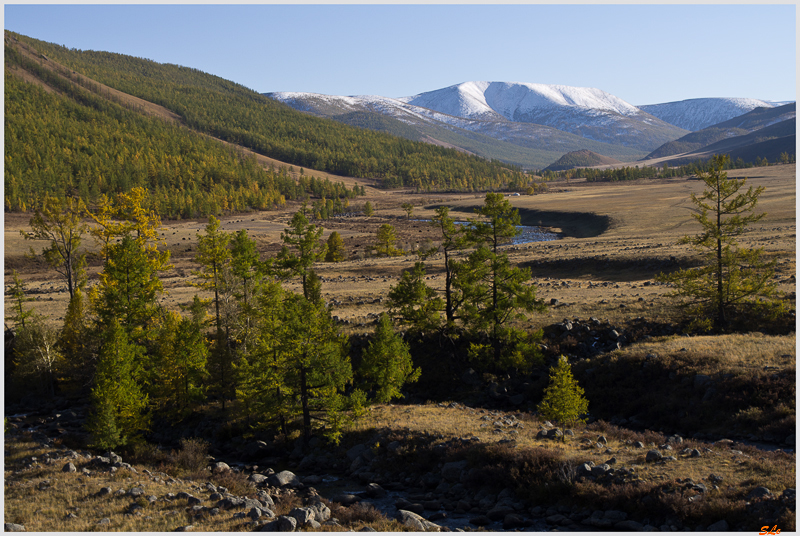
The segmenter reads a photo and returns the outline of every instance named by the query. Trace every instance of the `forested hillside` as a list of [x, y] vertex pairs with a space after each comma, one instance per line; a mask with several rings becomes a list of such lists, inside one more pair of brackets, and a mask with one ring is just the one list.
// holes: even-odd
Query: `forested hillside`
[[[187, 126], [198, 131], [248, 148], [260, 154], [299, 166], [360, 178], [379, 178], [386, 187], [409, 186], [427, 190], [471, 190], [510, 187], [519, 188], [526, 179], [520, 171], [454, 150], [419, 142], [414, 142], [309, 116], [296, 111], [235, 83], [186, 67], [164, 64], [108, 52], [81, 51], [47, 43], [6, 32], [7, 65], [17, 60], [8, 50], [9, 44], [16, 46], [16, 40], [28, 45], [47, 58], [46, 62], [54, 62], [103, 84], [164, 107], [178, 115]], [[86, 101], [86, 97], [71, 97], [83, 106], [105, 115], [104, 106]], [[6, 108], [15, 96], [17, 92], [6, 95]]]
[[[356, 192], [342, 185], [314, 179], [295, 181], [284, 170], [265, 170], [252, 158], [248, 158], [212, 139], [170, 122], [149, 117], [116, 103], [45, 68], [7, 44], [5, 50], [5, 210], [24, 211], [36, 204], [43, 195], [78, 196], [90, 203], [103, 194], [125, 192], [136, 186], [149, 188], [154, 209], [163, 216], [173, 218], [252, 209], [267, 209], [310, 194], [335, 198], [355, 197]], [[22, 75], [38, 80], [41, 85], [25, 82]]]

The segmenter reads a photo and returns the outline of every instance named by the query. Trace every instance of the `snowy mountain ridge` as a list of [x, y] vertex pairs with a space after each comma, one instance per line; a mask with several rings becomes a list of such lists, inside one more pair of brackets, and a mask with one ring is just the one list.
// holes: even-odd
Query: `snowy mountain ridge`
[[[507, 145], [503, 149], [506, 161], [523, 163], [527, 166], [543, 167], [567, 152], [586, 149], [608, 156], [629, 161], [643, 157], [665, 144], [683, 137], [689, 133], [742, 115], [760, 107], [774, 108], [784, 103], [744, 98], [703, 98], [637, 107], [607, 92], [594, 88], [514, 82], [470, 81], [407, 97], [393, 98], [374, 95], [336, 96], [299, 92], [278, 92], [264, 94], [299, 110], [353, 124], [390, 131], [394, 127], [396, 135], [448, 143], [488, 158], [496, 158], [498, 147], [493, 146], [496, 141]], [[403, 130], [375, 120], [378, 115], [406, 126]]]
[[773, 102], [750, 98], [698, 98], [666, 103], [640, 106], [642, 110], [669, 123], [691, 131], [697, 131], [734, 118], [749, 112], [759, 107], [771, 108], [786, 104], [782, 102]]

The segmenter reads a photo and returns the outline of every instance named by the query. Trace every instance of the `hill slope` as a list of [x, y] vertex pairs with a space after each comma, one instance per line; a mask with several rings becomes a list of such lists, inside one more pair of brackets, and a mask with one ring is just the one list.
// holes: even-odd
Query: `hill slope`
[[415, 142], [303, 114], [233, 82], [190, 68], [159, 63], [114, 53], [76, 50], [12, 34], [7, 31], [6, 48], [26, 43], [40, 56], [48, 58], [45, 62], [61, 66], [69, 76], [82, 76], [119, 91], [160, 106], [177, 116], [183, 124], [194, 130], [249, 149], [257, 153], [294, 165], [346, 176], [378, 179], [386, 187], [409, 186], [434, 190], [449, 189], [502, 189], [513, 183], [516, 190], [527, 180], [520, 171], [451, 149], [420, 142]]
[[[705, 147], [727, 139], [739, 137], [796, 118], [796, 104], [792, 103], [783, 106], [772, 108], [757, 108], [745, 114], [698, 131], [689, 134], [677, 140], [666, 143], [651, 153], [647, 158], [660, 158], [673, 155], [697, 151]], [[786, 133], [769, 134], [765, 136], [778, 137], [790, 135]]]
[[560, 171], [580, 167], [584, 168], [602, 165], [609, 165], [622, 164], [617, 160], [602, 156], [587, 150], [582, 150], [569, 153], [564, 155], [558, 160], [544, 169], [551, 171]]
[[697, 131], [740, 116], [760, 107], [769, 108], [780, 106], [787, 103], [774, 103], [757, 99], [747, 98], [698, 98], [666, 103], [639, 106], [640, 109], [668, 123], [690, 131]]

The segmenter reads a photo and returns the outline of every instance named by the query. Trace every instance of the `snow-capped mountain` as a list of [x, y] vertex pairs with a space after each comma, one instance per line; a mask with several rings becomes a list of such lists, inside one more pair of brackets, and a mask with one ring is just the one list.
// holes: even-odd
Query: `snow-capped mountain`
[[666, 103], [639, 106], [640, 109], [670, 124], [692, 131], [697, 131], [742, 115], [760, 107], [771, 108], [786, 104], [786, 102], [773, 102], [749, 98], [698, 98]]
[[348, 123], [411, 138], [458, 147], [487, 158], [494, 158], [527, 167], [544, 167], [568, 152], [586, 149], [605, 156], [628, 162], [639, 159], [664, 144], [683, 137], [690, 132], [734, 118], [760, 107], [770, 108], [785, 104], [746, 98], [706, 98], [637, 107], [600, 89], [529, 83], [473, 81], [407, 97], [393, 98], [378, 96], [332, 96], [308, 93], [282, 92], [264, 94], [296, 109]]
[[545, 110], [569, 108], [595, 111], [634, 117], [643, 113], [637, 108], [618, 98], [599, 89], [552, 85], [525, 83], [491, 82], [466, 82], [464, 83], [398, 100], [458, 117], [477, 119], [492, 119], [502, 117], [511, 121], [534, 122], [527, 119]]
[[[308, 93], [286, 92], [266, 93], [268, 97], [281, 101], [297, 109], [328, 117], [335, 117], [357, 112], [379, 113], [409, 124], [482, 134], [512, 144], [548, 150], [547, 144], [557, 139], [559, 156], [565, 152], [585, 148], [614, 157], [647, 153], [666, 142], [684, 135], [686, 131], [655, 118], [621, 99], [598, 89], [550, 85], [496, 82], [466, 82], [438, 90], [396, 99], [377, 96], [330, 96]], [[536, 146], [541, 139], [546, 146]], [[588, 139], [596, 144], [587, 147]], [[580, 139], [586, 140], [581, 146]]]

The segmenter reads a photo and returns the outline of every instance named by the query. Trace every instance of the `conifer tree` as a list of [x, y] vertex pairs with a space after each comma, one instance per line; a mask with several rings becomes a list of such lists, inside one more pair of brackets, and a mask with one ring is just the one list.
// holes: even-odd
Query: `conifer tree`
[[104, 342], [99, 356], [95, 378], [95, 385], [91, 392], [92, 412], [86, 425], [92, 437], [92, 446], [103, 449], [112, 449], [118, 446], [127, 444], [147, 427], [148, 420], [145, 411], [148, 400], [137, 381], [141, 374], [139, 368], [144, 348], [130, 342], [123, 327], [115, 319], [106, 330]]
[[330, 235], [327, 241], [327, 252], [325, 258], [325, 262], [340, 262], [344, 260], [346, 255], [344, 248], [344, 242], [339, 232], [333, 231]]
[[388, 308], [392, 315], [411, 327], [414, 331], [427, 332], [436, 330], [441, 327], [441, 312], [444, 308], [444, 302], [437, 294], [435, 290], [425, 283], [426, 270], [424, 262], [417, 262], [412, 269], [403, 271], [400, 280], [397, 285], [391, 287], [388, 296]]
[[586, 422], [581, 416], [588, 411], [588, 401], [583, 397], [584, 391], [573, 377], [570, 366], [565, 357], [561, 356], [555, 366], [550, 369], [550, 382], [545, 391], [543, 399], [538, 406], [538, 410], [541, 416], [547, 419], [557, 421], [567, 425], [577, 422]]
[[312, 265], [316, 262], [324, 258], [326, 251], [326, 244], [321, 239], [324, 229], [309, 223], [303, 211], [298, 211], [289, 222], [289, 226], [281, 235], [284, 245], [278, 256], [278, 264], [292, 276], [300, 276], [304, 295], [308, 298], [307, 277]]
[[153, 266], [146, 252], [136, 240], [127, 234], [120, 242], [110, 247], [107, 261], [101, 274], [100, 284], [95, 289], [93, 303], [101, 326], [106, 329], [113, 323], [119, 323], [126, 331], [126, 335], [132, 340], [143, 343], [153, 325], [158, 305], [157, 300], [163, 289], [162, 283], [154, 272]]
[[352, 370], [349, 358], [345, 350], [348, 341], [337, 329], [329, 311], [321, 304], [310, 301], [304, 297], [291, 294], [284, 298], [281, 314], [281, 327], [277, 347], [280, 355], [279, 374], [286, 408], [302, 418], [303, 437], [306, 442], [310, 439], [312, 428], [312, 419], [319, 420], [327, 424], [326, 433], [332, 440], [338, 440], [340, 432], [337, 428], [341, 422], [337, 415], [341, 405], [331, 403], [339, 399], [346, 385], [352, 382]]
[[375, 247], [377, 256], [396, 256], [402, 254], [402, 250], [395, 247], [396, 235], [394, 227], [390, 224], [382, 224], [379, 229], [378, 228]]
[[220, 230], [220, 222], [213, 214], [209, 219], [204, 235], [197, 234], [198, 239], [197, 252], [194, 261], [203, 266], [201, 270], [191, 272], [201, 280], [196, 286], [213, 292], [214, 296], [213, 302], [215, 310], [215, 327], [219, 334], [223, 329], [223, 324], [221, 316], [221, 295], [227, 292], [229, 283], [224, 276], [231, 260], [231, 253], [229, 247], [230, 235]]
[[767, 263], [762, 260], [763, 249], [753, 250], [739, 247], [736, 239], [746, 231], [747, 226], [760, 220], [766, 213], [756, 214], [752, 213], [765, 187], [755, 188], [751, 187], [745, 192], [740, 192], [748, 179], [728, 179], [725, 169], [729, 157], [725, 155], [714, 155], [709, 171], [696, 173], [707, 187], [701, 195], [692, 194], [691, 199], [697, 208], [694, 218], [702, 226], [702, 232], [695, 236], [685, 236], [680, 242], [691, 245], [702, 255], [704, 266], [683, 270], [670, 274], [660, 274], [656, 279], [672, 284], [675, 289], [673, 295], [689, 298], [688, 310], [694, 318], [693, 324], [706, 329], [712, 325], [719, 332], [728, 326], [730, 313], [739, 308], [749, 308], [760, 311], [772, 316], [781, 309], [775, 298], [777, 294], [775, 285], [772, 281], [774, 273], [774, 262]]
[[382, 314], [376, 327], [374, 335], [363, 355], [359, 371], [367, 383], [375, 392], [374, 401], [380, 403], [387, 403], [393, 399], [402, 397], [401, 389], [405, 384], [417, 381], [421, 373], [420, 368], [414, 368], [408, 345], [401, 337], [394, 332], [388, 315]]

